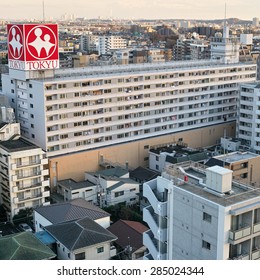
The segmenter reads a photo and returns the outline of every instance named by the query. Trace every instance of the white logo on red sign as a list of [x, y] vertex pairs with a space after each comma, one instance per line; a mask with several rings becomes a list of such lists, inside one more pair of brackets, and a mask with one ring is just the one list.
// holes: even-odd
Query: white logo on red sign
[[18, 59], [22, 56], [23, 52], [23, 34], [21, 30], [17, 25], [13, 25], [11, 29], [9, 31], [8, 36], [9, 46], [10, 44], [11, 48], [9, 48], [10, 52], [13, 57], [13, 58]]
[[57, 46], [57, 39], [55, 34], [52, 30], [52, 29], [47, 26], [42, 25], [40, 26], [36, 26], [30, 30], [26, 38], [26, 47], [31, 56], [35, 58], [36, 59], [47, 59], [53, 55], [56, 50]]

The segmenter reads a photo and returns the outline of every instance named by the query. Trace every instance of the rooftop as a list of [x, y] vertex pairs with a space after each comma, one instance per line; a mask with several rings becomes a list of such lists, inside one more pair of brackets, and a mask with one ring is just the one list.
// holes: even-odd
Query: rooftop
[[259, 155], [251, 152], [232, 152], [234, 153], [223, 154], [225, 155], [216, 156], [215, 158], [224, 162], [232, 163], [235, 162], [239, 161], [246, 160], [254, 158], [259, 157]]
[[[61, 69], [55, 70], [55, 74], [54, 78], [46, 78], [42, 80], [46, 82], [51, 81], [61, 81], [73, 79], [91, 78], [95, 77], [99, 78], [117, 75], [122, 76], [130, 73], [134, 74], [138, 74], [157, 73], [158, 71], [168, 73], [172, 72], [175, 70], [184, 69], [182, 70], [199, 69], [205, 69], [213, 67], [233, 67], [243, 63], [230, 64], [225, 64], [218, 60], [200, 60], [198, 61], [181, 61], [154, 63], [149, 63], [129, 65], [120, 65], [100, 66], [81, 68]], [[252, 63], [244, 63], [242, 65], [249, 64], [254, 64]]]
[[22, 138], [20, 138], [16, 140], [12, 140], [2, 141], [0, 143], [0, 147], [9, 152], [17, 152], [21, 151], [34, 149], [39, 148], [39, 147], [32, 143]]
[[31, 233], [27, 232], [23, 232], [1, 237], [0, 240], [0, 260], [35, 260], [52, 259], [56, 257], [54, 253], [49, 247], [45, 245], [39, 240]]
[[87, 180], [86, 181], [76, 182], [75, 180], [71, 179], [66, 179], [64, 180], [58, 181], [58, 184], [63, 186], [64, 187], [68, 189], [73, 190], [89, 187], [95, 186], [94, 184]]
[[54, 204], [46, 206], [42, 206], [35, 209], [35, 211], [44, 217], [48, 220], [53, 224], [57, 224], [75, 220], [82, 218], [87, 217], [93, 220], [100, 219], [111, 215], [100, 208], [91, 203], [84, 200], [84, 199], [79, 198], [67, 202]]
[[[163, 177], [173, 179], [174, 184], [179, 188], [187, 191], [196, 195], [200, 196], [217, 204], [224, 206], [229, 206], [248, 200], [258, 197], [260, 197], [260, 189], [234, 180], [232, 180], [231, 191], [226, 193], [220, 193], [211, 189], [206, 186], [206, 168], [208, 167], [194, 162], [186, 162], [184, 163], [176, 164], [168, 167], [164, 173], [163, 172]], [[185, 181], [184, 176], [187, 176]], [[230, 172], [230, 170], [227, 171]]]
[[62, 224], [51, 225], [46, 227], [45, 226], [45, 230], [53, 236], [57, 241], [61, 242], [64, 246], [70, 250], [75, 250], [101, 243], [114, 241], [118, 238], [106, 229], [99, 225], [99, 224], [88, 218], [84, 218], [76, 221], [67, 222]]

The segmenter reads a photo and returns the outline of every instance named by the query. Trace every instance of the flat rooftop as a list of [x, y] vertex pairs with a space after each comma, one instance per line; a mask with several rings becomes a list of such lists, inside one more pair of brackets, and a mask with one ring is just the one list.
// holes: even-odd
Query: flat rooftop
[[96, 185], [87, 180], [86, 181], [76, 182], [75, 180], [71, 179], [66, 179], [64, 180], [58, 181], [58, 184], [61, 185], [66, 188], [71, 190], [82, 189], [88, 187], [90, 187], [94, 186]]
[[46, 82], [62, 81], [67, 80], [80, 80], [83, 78], [102, 78], [111, 76], [122, 76], [131, 74], [132, 75], [142, 75], [150, 73], [166, 72], [172, 73], [173, 71], [177, 71], [181, 69], [186, 70], [191, 70], [193, 69], [198, 71], [200, 69], [204, 70], [205, 69], [215, 67], [213, 68], [229, 67], [231, 68], [240, 65], [257, 65], [254, 63], [250, 62], [230, 64], [225, 64], [218, 60], [200, 60], [198, 61], [182, 61], [150, 63], [125, 65], [96, 66], [84, 67], [80, 68], [60, 69], [55, 70], [54, 77], [46, 78], [41, 78], [37, 79]]
[[259, 157], [259, 155], [251, 152], [234, 152], [232, 153], [225, 154], [223, 155], [217, 156], [214, 158], [221, 160], [225, 162], [232, 163], [239, 161], [241, 161], [250, 159], [254, 158]]
[[[211, 201], [215, 203], [226, 207], [241, 202], [258, 197], [260, 197], [260, 189], [234, 180], [232, 182], [231, 192], [227, 193], [219, 193], [213, 190], [206, 187], [206, 166], [192, 162], [184, 162], [186, 163], [173, 165], [166, 169], [165, 174], [164, 172], [163, 177], [168, 177], [173, 178], [174, 184], [179, 188], [187, 191], [195, 195], [197, 195], [203, 198]], [[184, 174], [188, 177], [187, 181], [183, 181]], [[185, 174], [180, 171], [178, 168], [181, 167], [185, 172]]]
[[12, 140], [2, 141], [0, 143], [0, 147], [9, 152], [16, 152], [26, 150], [34, 149], [39, 148], [39, 147], [32, 143], [22, 138], [20, 138], [16, 140]]

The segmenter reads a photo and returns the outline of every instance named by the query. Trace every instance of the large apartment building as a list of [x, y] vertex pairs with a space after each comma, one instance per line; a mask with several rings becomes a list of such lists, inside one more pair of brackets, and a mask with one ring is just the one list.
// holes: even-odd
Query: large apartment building
[[143, 241], [149, 252], [145, 255], [145, 259], [156, 259], [203, 260], [201, 259], [216, 260], [240, 259], [247, 260], [260, 259], [260, 221], [259, 217], [260, 209], [260, 194], [259, 189], [233, 180], [232, 175], [233, 171], [219, 166], [205, 167], [193, 162], [186, 162], [169, 167], [161, 176], [143, 184], [143, 194], [151, 204], [143, 210], [143, 218], [150, 228], [143, 236]]
[[[215, 59], [190, 62], [151, 63], [135, 65], [117, 65], [111, 66], [53, 70], [45, 68], [51, 64], [47, 61], [30, 64], [44, 69], [38, 70], [30, 70], [14, 69], [20, 65], [17, 61], [10, 65], [9, 74], [2, 74], [3, 92], [9, 99], [11, 105], [15, 110], [16, 118], [20, 122], [22, 135], [32, 141], [46, 151], [50, 160], [50, 168], [51, 184], [56, 185], [57, 181], [69, 178], [77, 180], [84, 180], [84, 171], [94, 171], [98, 169], [100, 157], [124, 164], [127, 160], [130, 166], [148, 165], [148, 156], [149, 146], [180, 141], [187, 143], [191, 147], [201, 147], [214, 144], [225, 133], [229, 136], [234, 136], [239, 83], [244, 82], [254, 81], [256, 76], [256, 65], [252, 63], [238, 63], [238, 53], [234, 47], [236, 42], [228, 39], [227, 30], [224, 38], [218, 38], [212, 47], [212, 51]], [[45, 26], [39, 26], [44, 30]]]
[[[215, 144], [216, 139], [222, 137], [225, 127], [229, 136], [234, 135], [237, 106], [239, 83], [253, 81], [256, 74], [256, 66], [252, 64], [224, 64], [217, 60], [191, 62], [174, 62], [154, 64], [112, 66], [108, 67], [96, 67], [56, 70], [54, 75], [48, 71], [40, 73], [28, 73], [20, 74], [10, 70], [10, 74], [3, 75], [3, 93], [9, 97], [10, 103], [15, 110], [17, 120], [20, 122], [22, 135], [34, 142], [47, 152], [49, 157], [57, 157], [71, 153], [86, 151], [97, 149], [106, 156], [108, 151], [101, 152], [100, 148], [136, 141], [146, 141], [132, 148], [134, 152], [129, 156], [129, 146], [123, 148], [123, 152], [117, 151], [110, 152], [110, 157], [121, 156], [133, 166], [144, 165], [145, 151], [144, 146], [172, 142], [182, 139], [191, 146], [201, 146]], [[91, 167], [96, 167], [98, 158], [97, 153], [91, 155], [92, 160]], [[119, 158], [110, 158], [110, 160], [123, 161]], [[162, 139], [153, 142], [154, 137]], [[88, 170], [86, 164], [82, 173]], [[67, 179], [59, 176], [58, 180]], [[149, 146], [146, 150], [147, 158]], [[74, 174], [67, 174], [68, 178]], [[75, 163], [72, 158], [71, 165]], [[55, 166], [51, 169], [55, 171]]]

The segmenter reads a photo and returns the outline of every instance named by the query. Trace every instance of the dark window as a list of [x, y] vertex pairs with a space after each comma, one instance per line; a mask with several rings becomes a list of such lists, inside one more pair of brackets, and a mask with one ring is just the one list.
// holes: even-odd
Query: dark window
[[75, 260], [81, 260], [85, 259], [85, 252], [80, 253], [76, 254], [75, 255]]
[[203, 212], [203, 220], [211, 223], [212, 216], [205, 212]]
[[208, 250], [212, 249], [211, 248], [211, 244], [210, 243], [205, 241], [206, 240], [202, 240], [202, 248], [204, 248]]
[[97, 253], [101, 253], [104, 252], [104, 247], [101, 247], [97, 248]]

